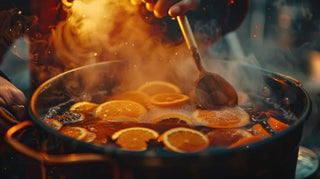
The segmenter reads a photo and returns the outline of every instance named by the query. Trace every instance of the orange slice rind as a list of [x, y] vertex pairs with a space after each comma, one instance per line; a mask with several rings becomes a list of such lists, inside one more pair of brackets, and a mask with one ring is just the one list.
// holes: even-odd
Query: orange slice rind
[[179, 87], [172, 83], [165, 81], [149, 81], [138, 87], [138, 90], [143, 92], [151, 96], [160, 93], [181, 93], [181, 89]]
[[259, 135], [265, 137], [271, 137], [271, 135], [266, 129], [265, 130], [261, 124], [257, 124], [253, 125], [252, 129], [254, 133], [254, 134]]
[[160, 93], [152, 96], [150, 100], [151, 104], [155, 105], [156, 106], [165, 107], [169, 107], [178, 106], [187, 103], [189, 99], [189, 96], [185, 95], [181, 93]]
[[271, 127], [278, 132], [280, 132], [288, 128], [289, 126], [289, 125], [276, 119], [273, 117], [269, 117], [268, 122]]

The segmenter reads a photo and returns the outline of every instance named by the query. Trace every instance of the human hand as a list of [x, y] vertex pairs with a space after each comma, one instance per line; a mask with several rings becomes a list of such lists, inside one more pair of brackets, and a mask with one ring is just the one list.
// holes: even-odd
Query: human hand
[[145, 3], [147, 10], [154, 13], [154, 14], [157, 18], [161, 18], [167, 15], [168, 14], [172, 17], [174, 17], [179, 16], [184, 14], [188, 11], [196, 9], [200, 3], [200, 0], [179, 0], [181, 1], [173, 0], [131, 0], [132, 3], [135, 4]]
[[9, 81], [2, 77], [0, 77], [0, 106], [4, 107], [12, 111], [12, 110], [16, 110], [17, 106], [21, 105], [25, 105], [27, 101], [22, 91], [21, 91], [17, 88], [11, 83]]

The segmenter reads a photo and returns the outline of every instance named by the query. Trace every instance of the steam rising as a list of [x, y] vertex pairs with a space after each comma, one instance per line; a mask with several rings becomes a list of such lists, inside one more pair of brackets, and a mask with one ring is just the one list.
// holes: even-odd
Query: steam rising
[[[132, 62], [133, 66], [141, 66], [146, 67], [141, 70], [140, 79], [133, 79], [138, 82], [144, 81], [144, 77], [163, 80], [169, 79], [173, 80], [179, 76], [190, 76], [192, 83], [197, 74], [195, 67], [185, 44], [178, 46], [172, 46], [162, 43], [159, 35], [150, 32], [151, 25], [144, 22], [138, 11], [138, 6], [132, 4], [128, 1], [100, 0], [76, 0], [71, 3], [63, 0], [64, 5], [64, 9], [67, 13], [67, 20], [59, 22], [52, 34], [52, 38], [55, 49], [56, 56], [65, 66], [68, 69], [77, 67], [102, 61], [115, 60], [127, 60]], [[180, 80], [175, 83], [186, 83]]]

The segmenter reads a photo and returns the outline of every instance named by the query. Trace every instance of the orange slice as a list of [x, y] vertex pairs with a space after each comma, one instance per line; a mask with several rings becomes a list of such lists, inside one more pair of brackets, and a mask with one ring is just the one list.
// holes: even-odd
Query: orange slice
[[152, 139], [157, 139], [159, 135], [157, 132], [151, 129], [143, 127], [132, 127], [124, 129], [123, 129], [114, 133], [112, 136], [112, 139], [115, 140], [118, 145], [122, 148], [126, 150], [137, 151], [143, 151], [147, 149], [147, 144], [146, 142]]
[[163, 125], [169, 124], [189, 126], [194, 126], [194, 121], [187, 117], [187, 116], [180, 114], [164, 114], [154, 119], [152, 123], [155, 124], [165, 124]]
[[188, 96], [180, 93], [158, 93], [160, 94], [153, 95], [150, 100], [151, 104], [162, 107], [169, 107], [181, 105], [186, 103], [187, 101], [188, 103], [189, 98]]
[[62, 126], [62, 125], [63, 124], [58, 121], [54, 119], [44, 119], [43, 122], [45, 125], [55, 130], [60, 130]]
[[136, 90], [134, 91], [128, 91], [121, 93], [113, 95], [115, 96], [110, 97], [110, 100], [129, 100], [134, 101], [143, 105], [143, 106], [147, 106], [149, 103], [149, 96], [145, 93], [141, 91]]
[[278, 120], [272, 117], [271, 116], [268, 120], [269, 125], [275, 130], [278, 132], [280, 132], [288, 128], [289, 126], [289, 125]]
[[229, 129], [217, 129], [210, 131], [207, 135], [209, 139], [211, 144], [218, 146], [222, 146], [226, 147], [230, 145], [243, 138], [252, 136], [252, 134], [246, 130], [242, 129], [236, 129], [233, 128]]
[[94, 112], [94, 111], [98, 106], [98, 104], [86, 101], [80, 101], [82, 102], [78, 102], [72, 105], [69, 110], [70, 112], [79, 113], [88, 114]]
[[105, 118], [102, 120], [98, 121], [98, 123], [109, 122], [138, 122], [136, 118], [134, 118], [126, 116], [115, 116], [113, 117]]
[[89, 132], [87, 129], [80, 127], [73, 127], [67, 126], [65, 127], [64, 127], [60, 129], [60, 133], [67, 136], [78, 140], [82, 140], [86, 139], [87, 136]]
[[227, 148], [233, 148], [245, 145], [251, 144], [251, 143], [260, 141], [264, 139], [262, 136], [254, 135], [255, 136], [247, 137], [243, 138], [232, 144]]
[[197, 152], [201, 151], [205, 149], [209, 146], [209, 140], [206, 136], [206, 135], [196, 130], [188, 128], [182, 127], [176, 127], [178, 128], [173, 128], [163, 133], [161, 138], [166, 148], [172, 151], [180, 153], [188, 153]]
[[128, 100], [112, 100], [107, 102], [106, 102], [99, 105], [96, 110], [96, 116], [102, 119], [106, 118], [107, 119], [112, 117], [121, 116], [125, 116], [133, 118], [137, 118], [138, 117], [146, 112], [146, 108], [140, 104], [136, 102]]
[[93, 142], [96, 138], [96, 134], [93, 132], [88, 132], [88, 133], [85, 139], [83, 140], [86, 142]]
[[179, 87], [172, 83], [164, 81], [149, 81], [139, 87], [138, 86], [138, 90], [143, 92], [151, 96], [160, 93], [181, 93], [181, 89]]
[[250, 117], [248, 113], [241, 108], [237, 106], [235, 107], [229, 107], [219, 110], [204, 110], [198, 109], [193, 112], [193, 117], [200, 123], [201, 123], [206, 126], [216, 128], [231, 128], [240, 127], [245, 125], [249, 123]]
[[271, 137], [270, 133], [266, 130], [265, 130], [261, 124], [255, 124], [252, 128], [255, 134], [260, 135], [264, 137]]

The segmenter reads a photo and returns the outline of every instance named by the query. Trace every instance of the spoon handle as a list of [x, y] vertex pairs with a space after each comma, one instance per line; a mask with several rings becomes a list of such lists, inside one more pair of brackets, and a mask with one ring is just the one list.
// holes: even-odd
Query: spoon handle
[[183, 35], [188, 48], [192, 55], [198, 69], [201, 73], [203, 70], [203, 68], [201, 64], [201, 59], [199, 49], [192, 31], [191, 27], [187, 18], [184, 14], [183, 16], [177, 16], [177, 20]]

